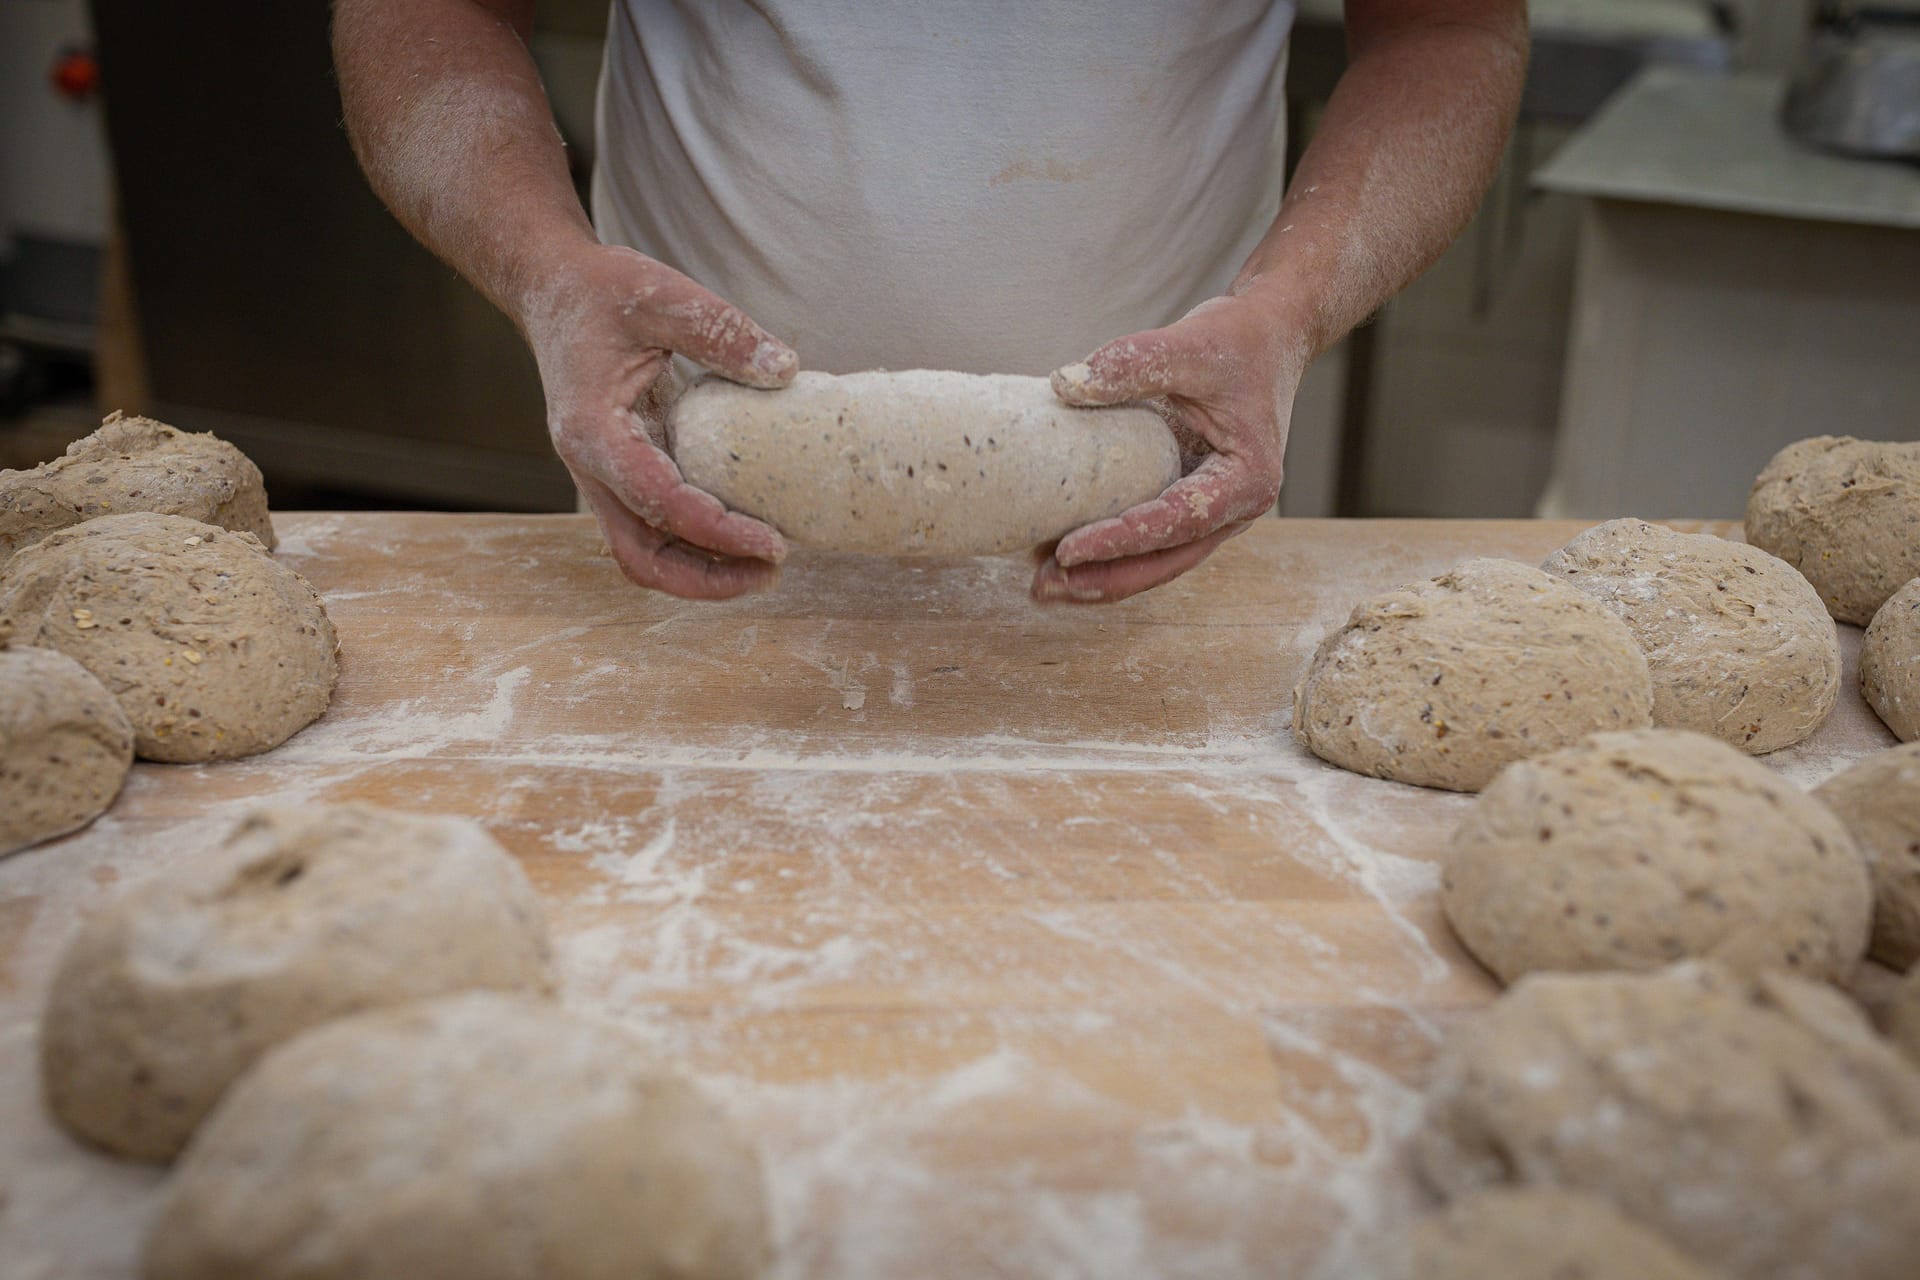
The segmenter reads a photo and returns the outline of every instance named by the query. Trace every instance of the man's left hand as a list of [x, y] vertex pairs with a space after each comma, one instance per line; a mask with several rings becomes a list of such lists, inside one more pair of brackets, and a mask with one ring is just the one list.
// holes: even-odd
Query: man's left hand
[[1171, 412], [1179, 430], [1210, 447], [1197, 466], [1156, 498], [1068, 533], [1038, 568], [1030, 591], [1035, 602], [1093, 603], [1117, 601], [1162, 584], [1188, 570], [1274, 505], [1282, 482], [1284, 453], [1293, 399], [1309, 355], [1298, 327], [1284, 321], [1282, 309], [1259, 297], [1257, 283], [1243, 291], [1210, 299], [1170, 326], [1115, 339], [1080, 363], [1055, 370], [1050, 381], [1056, 394], [1070, 405], [1101, 406], [1159, 398]]

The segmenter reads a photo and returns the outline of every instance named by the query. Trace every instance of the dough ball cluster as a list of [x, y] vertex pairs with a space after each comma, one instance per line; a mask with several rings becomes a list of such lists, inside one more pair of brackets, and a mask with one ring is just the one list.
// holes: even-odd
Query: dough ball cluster
[[133, 730], [116, 700], [91, 674], [67, 656], [48, 649], [9, 647], [0, 633], [0, 854], [15, 851], [82, 827], [106, 809], [122, 788], [133, 758]]
[[1777, 453], [1757, 478], [1750, 493], [1745, 518], [1746, 539], [1796, 568], [1813, 584], [1835, 619], [1864, 626], [1895, 591], [1920, 574], [1920, 443], [1868, 442], [1850, 437], [1818, 436], [1796, 442]]
[[189, 434], [151, 419], [115, 413], [94, 433], [70, 445], [64, 456], [30, 470], [0, 471], [0, 563], [50, 533], [104, 515], [141, 511], [175, 515], [254, 535], [268, 548], [276, 545], [263, 480], [257, 467], [238, 449], [210, 434]]
[[518, 864], [477, 826], [459, 819], [414, 817], [358, 806], [263, 809], [245, 818], [219, 846], [125, 891], [86, 923], [65, 954], [52, 985], [41, 1037], [42, 1088], [52, 1113], [74, 1134], [111, 1151], [143, 1159], [171, 1159], [230, 1084], [271, 1047], [316, 1024], [364, 1009], [472, 988], [542, 991], [549, 987], [549, 946], [537, 899]]
[[1295, 692], [1293, 733], [1316, 756], [1355, 772], [1428, 786], [1466, 791], [1479, 790], [1506, 764], [1571, 744], [1591, 732], [1644, 727], [1651, 722], [1653, 691], [1647, 663], [1627, 626], [1601, 603], [1537, 568], [1505, 560], [1475, 558], [1430, 581], [1384, 593], [1358, 604], [1347, 623], [1321, 642]]
[[1900, 970], [1920, 962], [1920, 743], [1911, 743], [1868, 756], [1836, 774], [1815, 790], [1814, 795], [1845, 824], [1867, 859], [1874, 887], [1875, 904], [1870, 950], [1875, 958]]
[[1712, 1276], [1657, 1234], [1631, 1221], [1603, 1198], [1553, 1189], [1500, 1188], [1475, 1193], [1417, 1221], [1387, 1244], [1377, 1264], [1365, 1273], [1369, 1280], [1711, 1280]]
[[1915, 578], [1890, 597], [1874, 616], [1863, 637], [1860, 654], [1860, 683], [1863, 696], [1890, 730], [1905, 743], [1920, 738], [1920, 577]]
[[756, 1158], [697, 1091], [680, 1077], [649, 1067], [646, 1048], [615, 1028], [542, 1002], [494, 993], [477, 993], [376, 1012], [329, 1024], [277, 1049], [237, 1085], [187, 1151], [164, 1195], [146, 1245], [147, 1280], [485, 1280], [685, 1277], [691, 1280], [744, 1280], [761, 1274], [770, 1254], [761, 1171]]
[[19, 643], [56, 649], [79, 662], [117, 697], [134, 728], [137, 754], [153, 761], [192, 762], [237, 758], [271, 749], [319, 716], [329, 703], [337, 673], [335, 630], [316, 591], [300, 575], [273, 560], [256, 538], [178, 516], [134, 513], [101, 517], [51, 534], [14, 556], [0, 572], [0, 619], [12, 623]]
[[1444, 864], [1442, 902], [1449, 922], [1468, 948], [1505, 983], [1536, 970], [1648, 970], [1688, 958], [1712, 958], [1745, 975], [1776, 967], [1818, 979], [1839, 980], [1854, 970], [1866, 948], [1873, 906], [1868, 870], [1846, 826], [1829, 809], [1754, 760], [1714, 739], [1681, 730], [1654, 729], [1595, 735], [1572, 747], [1511, 765], [1484, 791], [1455, 833]]
[[1543, 569], [1602, 602], [1626, 624], [1647, 659], [1653, 686], [1653, 724], [1705, 733], [1754, 755], [1802, 742], [1826, 720], [1840, 691], [1841, 658], [1837, 632], [1819, 594], [1795, 568], [1758, 548], [1708, 535], [1680, 533], [1639, 519], [1610, 520], [1582, 533], [1543, 563]]
[[1920, 1073], [1874, 1031], [1848, 999], [1826, 986], [1772, 972], [1749, 980], [1712, 965], [1689, 964], [1655, 974], [1541, 974], [1523, 980], [1442, 1051], [1429, 1088], [1427, 1124], [1417, 1143], [1417, 1161], [1428, 1182], [1450, 1199], [1504, 1186], [1551, 1188], [1595, 1194], [1688, 1253], [1745, 1280], [1846, 1276], [1851, 1280], [1908, 1280], [1920, 1251], [1920, 1214], [1913, 1209], [1920, 1184]]

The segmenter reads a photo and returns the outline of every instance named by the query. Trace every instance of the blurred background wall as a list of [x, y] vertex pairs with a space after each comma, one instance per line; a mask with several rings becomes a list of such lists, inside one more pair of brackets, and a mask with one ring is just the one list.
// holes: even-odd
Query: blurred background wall
[[[53, 454], [114, 407], [229, 436], [259, 460], [280, 505], [559, 509], [572, 506], [571, 486], [547, 447], [536, 373], [513, 328], [391, 221], [359, 177], [342, 131], [326, 46], [326, 0], [0, 0], [0, 465], [22, 466]], [[1691, 78], [1672, 130], [1720, 110], [1713, 81], [1760, 86], [1743, 127], [1777, 133], [1771, 94], [1803, 56], [1816, 18], [1812, 0], [1534, 0], [1535, 58], [1525, 108], [1500, 178], [1471, 228], [1431, 272], [1311, 370], [1297, 406], [1281, 513], [1438, 516], [1607, 515], [1645, 491], [1650, 514], [1734, 515], [1728, 493], [1662, 492], [1635, 451], [1714, 449], [1716, 464], [1756, 411], [1726, 401], [1728, 421], [1634, 443], [1664, 411], [1659, 382], [1746, 360], [1784, 311], [1851, 285], [1860, 253], [1885, 263], [1920, 237], [1920, 166], [1862, 160], [1887, 192], [1868, 214], [1841, 210], [1839, 221], [1881, 226], [1894, 240], [1829, 255], [1827, 274], [1696, 309], [1706, 333], [1661, 331], [1645, 321], [1671, 304], [1639, 284], [1640, 312], [1601, 306], [1643, 262], [1619, 243], [1621, 187], [1577, 162], [1627, 90], [1664, 71]], [[592, 160], [592, 104], [606, 6], [593, 0], [545, 0], [534, 47], [582, 181]], [[1697, 193], [1666, 189], [1652, 203], [1651, 241], [1690, 233], [1661, 219], [1716, 208], [1743, 230], [1701, 242], [1739, 242], [1762, 211], [1774, 219], [1749, 251], [1777, 255], [1824, 244], [1826, 210], [1720, 210], [1724, 179], [1704, 164]], [[1342, 64], [1339, 0], [1303, 0], [1288, 73], [1295, 155]], [[1909, 384], [1881, 366], [1898, 344], [1848, 341], [1861, 354], [1840, 372], [1897, 420]], [[1920, 283], [1883, 287], [1862, 333], [1886, 335], [1920, 319]], [[1817, 184], [1781, 140], [1779, 184]], [[1735, 143], [1702, 136], [1702, 153], [1752, 168]], [[1664, 364], [1626, 361], [1617, 350], [1659, 341]], [[1845, 298], [1818, 321], [1823, 331], [1851, 324]], [[1626, 475], [1588, 483], [1612, 459], [1628, 459]], [[1903, 224], [1904, 180], [1914, 182], [1912, 225]], [[1748, 453], [1782, 425], [1755, 425]], [[1561, 443], [1577, 429], [1591, 458]], [[1807, 421], [1799, 435], [1849, 424]], [[1714, 417], [1694, 397], [1688, 415]]]

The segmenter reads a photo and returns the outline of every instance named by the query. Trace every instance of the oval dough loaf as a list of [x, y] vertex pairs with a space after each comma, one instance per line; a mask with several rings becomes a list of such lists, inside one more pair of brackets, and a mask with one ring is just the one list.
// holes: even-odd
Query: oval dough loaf
[[85, 667], [117, 696], [136, 732], [136, 752], [148, 760], [191, 762], [236, 758], [269, 750], [318, 717], [329, 703], [337, 672], [335, 632], [318, 595], [302, 576], [271, 559], [256, 538], [176, 516], [140, 513], [103, 517], [50, 535], [17, 555], [0, 572], [0, 620], [11, 620], [19, 642], [61, 650]]
[[69, 446], [64, 456], [30, 470], [0, 471], [0, 565], [21, 549], [50, 533], [102, 515], [141, 511], [177, 515], [253, 535], [270, 549], [275, 543], [263, 481], [258, 468], [236, 447], [210, 434], [189, 434], [151, 419], [115, 413], [95, 432]]
[[315, 1024], [363, 1009], [473, 988], [546, 990], [549, 946], [536, 897], [517, 863], [476, 826], [459, 819], [415, 817], [358, 806], [264, 809], [244, 819], [220, 847], [127, 890], [84, 926], [63, 958], [52, 986], [41, 1038], [43, 1090], [52, 1113], [76, 1134], [118, 1154], [162, 1161], [174, 1155], [229, 1084], [270, 1047]]
[[1847, 437], [1819, 436], [1795, 442], [1776, 454], [1756, 480], [1749, 497], [1745, 521], [1746, 539], [1798, 569], [1816, 588], [1835, 619], [1864, 626], [1897, 588], [1920, 574], [1920, 443], [1869, 442]]
[[1592, 1196], [1546, 1189], [1497, 1189], [1478, 1193], [1416, 1221], [1389, 1244], [1380, 1268], [1366, 1272], [1367, 1280], [1712, 1280], [1711, 1276], [1661, 1237], [1626, 1218], [1607, 1201]]
[[1863, 696], [1887, 726], [1905, 743], [1920, 738], [1920, 578], [1916, 578], [1897, 591], [1876, 613], [1863, 638], [1860, 653], [1860, 683]]
[[79, 664], [54, 650], [7, 646], [0, 640], [0, 855], [76, 830], [103, 812], [118, 794], [133, 760], [132, 728], [113, 696]]
[[1454, 835], [1444, 866], [1442, 900], [1448, 920], [1467, 948], [1505, 983], [1536, 970], [1647, 970], [1687, 958], [1713, 958], [1744, 974], [1775, 967], [1822, 980], [1840, 981], [1854, 970], [1866, 949], [1873, 905], [1868, 869], [1848, 830], [1832, 812], [1764, 766], [1716, 740], [1686, 731], [1653, 729], [1595, 735], [1571, 747], [1510, 766], [1485, 790]]
[[649, 1066], [646, 1048], [619, 1029], [536, 1000], [478, 993], [363, 1015], [317, 1029], [276, 1050], [236, 1086], [186, 1152], [162, 1199], [147, 1245], [146, 1280], [612, 1280], [616, 1277], [739, 1280], [760, 1275], [769, 1253], [762, 1173], [755, 1156], [696, 1089], [681, 1077]]
[[1828, 780], [1813, 792], [1848, 828], [1868, 862], [1874, 887], [1874, 913], [1870, 951], [1876, 959], [1900, 970], [1920, 962], [1920, 743], [1911, 743], [1866, 757]]
[[1556, 1187], [1604, 1196], [1630, 1217], [1733, 1276], [1761, 1280], [1844, 1276], [1852, 1280], [1907, 1280], [1920, 1253], [1920, 1215], [1914, 1212], [1915, 1187], [1920, 1187], [1920, 1074], [1874, 1032], [1854, 1005], [1833, 989], [1774, 972], [1747, 982], [1711, 965], [1684, 965], [1658, 974], [1542, 974], [1522, 981], [1444, 1048], [1435, 1066], [1417, 1156], [1425, 1177], [1450, 1198], [1497, 1185]]
[[1755, 755], [1803, 741], [1827, 719], [1840, 688], [1841, 656], [1836, 628], [1817, 591], [1793, 567], [1757, 548], [1708, 535], [1684, 534], [1640, 520], [1622, 518], [1586, 530], [1547, 560], [1542, 568], [1604, 603], [1625, 622], [1646, 656], [1653, 682], [1653, 724], [1707, 733]]
[[1026, 550], [1156, 496], [1180, 475], [1179, 448], [1160, 415], [1145, 407], [1076, 408], [1059, 401], [1044, 378], [916, 370], [835, 375], [802, 371], [788, 388], [767, 392], [708, 377], [681, 397], [671, 415], [672, 452], [686, 480], [738, 510], [768, 521], [799, 545], [828, 550], [893, 555], [976, 555]]
[[1323, 640], [1295, 691], [1293, 731], [1306, 747], [1327, 761], [1356, 772], [1434, 787], [1478, 791], [1508, 762], [1567, 745], [1593, 731], [1648, 726], [1653, 693], [1647, 663], [1624, 624], [1601, 604], [1536, 568], [1506, 560], [1476, 559], [1430, 581], [1385, 593], [1357, 605], [1346, 625]]

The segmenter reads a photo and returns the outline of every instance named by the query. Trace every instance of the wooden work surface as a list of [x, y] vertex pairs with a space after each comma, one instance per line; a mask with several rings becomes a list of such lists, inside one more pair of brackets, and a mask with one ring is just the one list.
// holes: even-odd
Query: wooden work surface
[[[778, 1277], [1346, 1275], [1356, 1247], [1420, 1203], [1404, 1157], [1423, 1071], [1441, 1037], [1494, 989], [1445, 932], [1433, 861], [1469, 799], [1347, 775], [1306, 756], [1287, 731], [1292, 685], [1317, 640], [1362, 596], [1482, 553], [1537, 561], [1581, 527], [1570, 523], [1262, 522], [1182, 581], [1115, 608], [1039, 610], [1025, 601], [1027, 566], [1012, 559], [925, 565], [800, 557], [775, 594], [722, 605], [685, 604], [629, 588], [585, 517], [283, 515], [281, 556], [322, 590], [341, 634], [341, 684], [327, 716], [267, 757], [208, 767], [139, 765], [116, 808], [81, 835], [0, 861], [0, 1269], [9, 1277], [129, 1277], [159, 1173], [83, 1152], [42, 1117], [35, 1097], [34, 1024], [55, 961], [78, 918], [116, 886], [209, 843], [255, 802], [352, 800], [477, 818], [523, 861], [549, 907], [568, 1001], [619, 1017], [658, 1054], [700, 1076], [763, 1151], [779, 1235]], [[1855, 629], [1842, 627], [1849, 665], [1840, 710], [1813, 741], [1769, 760], [1805, 783], [1892, 741], [1854, 689]]]

